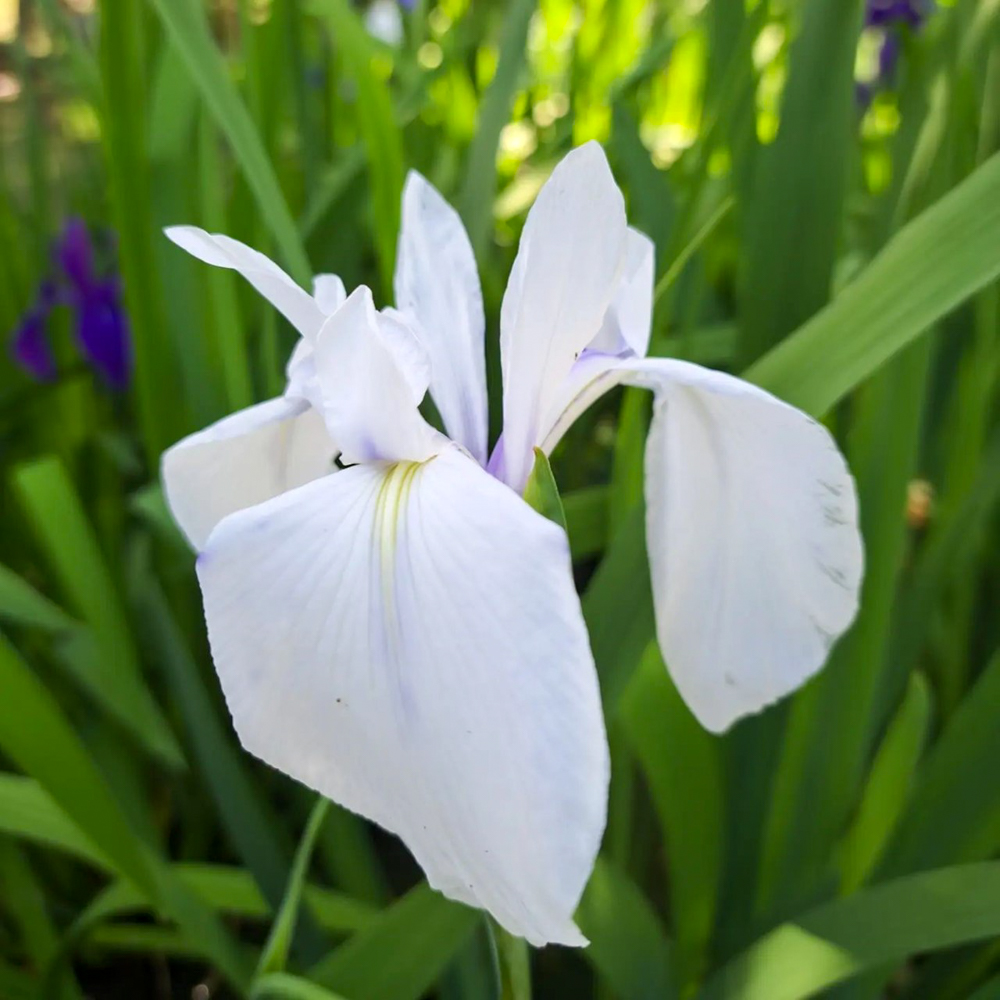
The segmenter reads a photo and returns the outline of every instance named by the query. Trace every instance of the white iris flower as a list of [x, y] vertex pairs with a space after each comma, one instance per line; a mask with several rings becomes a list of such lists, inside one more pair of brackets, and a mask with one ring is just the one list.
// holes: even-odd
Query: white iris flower
[[[169, 238], [205, 262], [237, 270], [297, 328], [302, 338], [291, 358], [285, 395], [235, 414], [172, 447], [163, 458], [163, 476], [170, 507], [195, 547], [212, 652], [239, 737], [249, 752], [401, 837], [441, 893], [489, 911], [508, 931], [533, 943], [584, 944], [572, 918], [598, 850], [605, 822], [609, 761], [597, 680], [563, 530], [531, 509], [521, 497], [538, 447], [549, 453], [578, 414], [618, 382], [647, 387], [656, 397], [646, 456], [647, 536], [659, 642], [678, 690], [701, 722], [715, 732], [795, 689], [822, 666], [831, 644], [855, 616], [862, 565], [854, 483], [829, 433], [809, 417], [744, 381], [681, 361], [644, 357], [650, 334], [653, 274], [652, 242], [627, 226], [623, 202], [599, 145], [577, 148], [555, 169], [528, 216], [501, 310], [504, 434], [488, 456], [483, 304], [473, 253], [457, 215], [423, 178], [412, 172], [406, 183], [393, 310], [376, 311], [365, 286], [346, 297], [340, 279], [323, 274], [309, 296], [267, 258], [232, 240], [186, 227], [168, 230]], [[426, 423], [417, 408], [429, 388], [450, 438]]]

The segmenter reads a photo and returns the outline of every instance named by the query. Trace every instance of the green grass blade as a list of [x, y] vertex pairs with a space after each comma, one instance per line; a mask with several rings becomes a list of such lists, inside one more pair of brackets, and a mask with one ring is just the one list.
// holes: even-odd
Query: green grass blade
[[[933, 532], [920, 553], [905, 592], [900, 595], [889, 662], [893, 670], [905, 677], [915, 667], [928, 636], [935, 610], [950, 585], [974, 577], [977, 550], [988, 536], [989, 525], [1000, 500], [1000, 434], [996, 434], [985, 451], [977, 456], [978, 466], [973, 469], [973, 481], [967, 493], [934, 528]], [[967, 439], [963, 438], [962, 450], [968, 446]]]
[[40, 782], [64, 811], [96, 845], [112, 859], [117, 868], [155, 902], [159, 910], [177, 921], [187, 938], [198, 943], [230, 981], [239, 986], [248, 981], [241, 956], [215, 915], [194, 896], [137, 836], [103, 776], [45, 688], [4, 639], [0, 637], [0, 683], [5, 695], [0, 701], [0, 749], [28, 774]]
[[151, 199], [145, 127], [147, 111], [144, 89], [145, 73], [145, 42], [140, 8], [130, 0], [111, 0], [102, 7], [100, 46], [100, 61], [104, 98], [103, 134], [115, 222], [119, 240], [119, 256], [133, 340], [135, 364], [134, 382], [147, 461], [154, 468], [163, 450], [181, 435], [183, 409], [172, 392], [163, 391], [165, 386], [176, 386], [177, 359], [164, 332], [162, 291], [152, 242], [156, 235], [150, 209]]
[[678, 996], [673, 976], [671, 947], [660, 918], [637, 885], [603, 858], [599, 858], [576, 915], [577, 922], [590, 944], [584, 953], [599, 975], [619, 1000], [674, 1000]]
[[[220, 912], [256, 922], [267, 920], [273, 913], [250, 872], [230, 866], [204, 863], [183, 862], [174, 864], [173, 869], [177, 877], [208, 905]], [[358, 931], [370, 925], [380, 912], [373, 906], [348, 896], [306, 883], [303, 887], [303, 897], [323, 928], [331, 932], [341, 933]], [[102, 919], [148, 909], [151, 902], [129, 882], [119, 881], [107, 887], [96, 897], [88, 908], [96, 918]]]
[[567, 530], [567, 520], [561, 497], [547, 455], [540, 449], [535, 447], [535, 461], [523, 494], [524, 501], [540, 514]]
[[991, 938], [1000, 934], [1000, 861], [946, 868], [896, 880], [815, 909], [768, 934], [713, 977], [699, 998], [708, 1000], [801, 1000], [847, 979], [883, 965], [901, 962], [911, 955]]
[[798, 37], [793, 41], [777, 139], [759, 153], [753, 195], [746, 209], [746, 268], [742, 278], [743, 360], [752, 361], [815, 313], [828, 300], [837, 251], [856, 125], [856, 112], [853, 79], [857, 39], [862, 25], [862, 0], [816, 0], [799, 6], [803, 22]]
[[619, 716], [627, 737], [643, 769], [663, 829], [670, 876], [669, 881], [679, 975], [685, 984], [696, 979], [704, 964], [715, 917], [724, 850], [725, 815], [720, 744], [696, 722], [671, 681], [656, 644], [650, 644], [620, 701]]
[[0, 772], [0, 832], [42, 846], [68, 853], [104, 871], [115, 871], [115, 865], [53, 800], [36, 780], [24, 776]]
[[391, 293], [400, 215], [400, 206], [404, 177], [404, 157], [401, 132], [397, 125], [390, 91], [385, 81], [378, 75], [374, 59], [376, 49], [359, 16], [345, 0], [310, 0], [309, 6], [328, 25], [345, 67], [357, 90], [356, 106], [358, 127], [367, 150], [373, 221], [384, 295], [387, 300]]
[[211, 37], [201, 5], [192, 0], [149, 0], [183, 59], [216, 123], [229, 142], [243, 175], [255, 198], [262, 217], [267, 224], [291, 275], [304, 286], [311, 282], [312, 272], [294, 220], [289, 210], [262, 141]]
[[320, 796], [312, 810], [294, 858], [285, 895], [259, 959], [255, 976], [257, 980], [272, 973], [281, 972], [285, 969], [298, 915], [307, 873], [316, 839], [327, 815], [329, 802]]
[[888, 877], [947, 863], [953, 859], [974, 860], [991, 854], [1000, 844], [1000, 791], [997, 787], [995, 765], [1000, 756], [1000, 728], [996, 724], [996, 708], [1000, 701], [1000, 654], [997, 654], [952, 717], [920, 769], [909, 806], [881, 866], [880, 877]]
[[58, 459], [46, 458], [18, 467], [12, 481], [29, 521], [55, 573], [68, 605], [89, 627], [99, 655], [89, 658], [95, 685], [103, 685], [102, 698], [117, 719], [156, 758], [171, 769], [184, 768], [184, 757], [169, 727], [142, 677], [138, 657], [121, 600], [101, 553], [99, 545], [71, 481]]
[[594, 486], [568, 492], [562, 498], [571, 549], [574, 560], [581, 560], [598, 554], [603, 551], [607, 542], [609, 514], [609, 491], [607, 486]]
[[[205, 269], [204, 279], [208, 285], [217, 353], [222, 372], [227, 409], [233, 411], [247, 407], [254, 402], [251, 372], [244, 327], [237, 298], [234, 273], [224, 269]], [[199, 189], [202, 223], [211, 232], [225, 232], [228, 227], [225, 210], [225, 182], [215, 123], [205, 114], [200, 116], [198, 129]]]
[[[58, 951], [58, 933], [49, 913], [44, 888], [33, 870], [28, 858], [19, 845], [8, 839], [0, 839], [0, 899], [6, 900], [9, 914], [19, 929], [25, 953], [35, 969], [46, 969]], [[71, 971], [56, 978], [51, 995], [57, 1000], [83, 1000], [83, 994]]]
[[496, 159], [500, 133], [509, 120], [514, 99], [526, 58], [528, 29], [537, 4], [536, 0], [513, 0], [504, 11], [504, 28], [500, 43], [497, 70], [479, 106], [476, 131], [468, 151], [463, 185], [457, 203], [477, 259], [481, 259], [491, 232], [496, 186]]
[[823, 671], [791, 705], [786, 748], [777, 769], [762, 863], [757, 905], [765, 912], [779, 899], [790, 899], [798, 906], [807, 901], [831, 866], [831, 849], [844, 828], [861, 787], [865, 763], [874, 739], [875, 713], [896, 591], [907, 547], [907, 525], [903, 515], [908, 484], [915, 472], [930, 359], [928, 340], [914, 344], [866, 388], [860, 399], [849, 455], [859, 486], [862, 534], [866, 542], [865, 573], [859, 614], [849, 633], [838, 643]]
[[274, 973], [257, 981], [250, 993], [250, 1000], [344, 1000], [341, 994], [334, 993], [307, 980], [285, 973]]
[[0, 995], [7, 1000], [42, 1000], [39, 986], [37, 981], [34, 977], [20, 969], [10, 965], [6, 961], [0, 960]]
[[854, 282], [814, 318], [749, 368], [744, 376], [794, 405], [820, 416], [892, 357], [964, 301], [1000, 274], [1000, 158], [997, 154], [899, 232]]
[[891, 723], [874, 759], [856, 817], [844, 838], [840, 851], [841, 893], [847, 894], [858, 889], [878, 862], [906, 806], [926, 737], [930, 720], [930, 693], [922, 675], [913, 674], [905, 698]]
[[493, 960], [498, 1000], [532, 1000], [530, 959], [528, 945], [524, 940], [509, 933], [491, 918], [486, 918]]
[[583, 597], [582, 606], [599, 675], [606, 716], [612, 716], [635, 668], [654, 634], [654, 617], [651, 588], [645, 548], [645, 507], [641, 506], [632, 511], [615, 534]]
[[64, 632], [79, 626], [76, 622], [53, 602], [38, 592], [27, 582], [7, 567], [0, 565], [0, 619], [21, 626], [40, 629], [49, 632]]
[[[357, 1000], [417, 1000], [425, 994], [447, 965], [469, 938], [480, 919], [478, 912], [446, 899], [423, 883], [387, 909], [366, 929], [357, 934], [311, 970], [308, 978]], [[392, 961], [385, 961], [388, 954], [392, 954]]]

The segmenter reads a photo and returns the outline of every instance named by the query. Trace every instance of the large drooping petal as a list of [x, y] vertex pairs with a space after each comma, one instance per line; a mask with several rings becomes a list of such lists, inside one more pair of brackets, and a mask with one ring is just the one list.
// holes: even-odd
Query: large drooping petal
[[236, 270], [265, 298], [305, 337], [312, 338], [317, 334], [327, 315], [315, 298], [303, 289], [277, 265], [263, 254], [227, 236], [208, 233], [194, 226], [175, 226], [165, 229], [165, 235], [176, 244], [203, 262], [219, 267]]
[[504, 397], [503, 468], [494, 470], [519, 491], [528, 477], [533, 461], [532, 447], [538, 436], [540, 425], [577, 357], [598, 333], [621, 280], [627, 229], [623, 201], [599, 144], [590, 142], [566, 155], [542, 189], [527, 218], [501, 309], [501, 347]]
[[428, 368], [420, 345], [399, 316], [376, 314], [369, 289], [360, 285], [325, 323], [316, 342], [314, 357], [319, 396], [313, 404], [321, 409], [333, 438], [339, 443], [345, 463], [409, 460], [422, 461], [436, 454], [448, 441], [422, 418], [418, 407], [427, 387]]
[[303, 402], [278, 398], [241, 410], [175, 444], [163, 454], [161, 470], [165, 496], [175, 518], [194, 548], [201, 549], [215, 525], [223, 518], [237, 510], [260, 503], [331, 472], [337, 451], [319, 414]]
[[573, 582], [566, 536], [454, 447], [423, 464], [359, 465], [227, 518], [213, 533], [198, 565], [213, 656], [239, 737], [249, 752], [402, 837], [436, 888], [451, 897], [489, 910], [507, 930], [539, 945], [547, 942], [584, 943], [571, 918], [597, 853], [605, 818], [608, 760], [596, 675]]
[[482, 295], [472, 247], [458, 214], [419, 173], [409, 172], [403, 194], [402, 219], [395, 276], [396, 308], [416, 322], [418, 335], [429, 355], [431, 364], [430, 390], [449, 435], [484, 465], [487, 458], [487, 402], [484, 345], [485, 324]]
[[657, 396], [646, 452], [647, 539], [659, 642], [679, 691], [702, 724], [714, 731], [724, 731], [738, 718], [757, 711], [795, 689], [822, 667], [832, 643], [847, 629], [856, 612], [863, 565], [855, 486], [844, 460], [826, 428], [803, 413], [738, 378], [671, 359], [622, 360], [590, 355], [581, 359], [563, 394], [564, 411], [542, 443], [550, 451], [577, 414], [612, 386], [622, 382], [652, 389]]

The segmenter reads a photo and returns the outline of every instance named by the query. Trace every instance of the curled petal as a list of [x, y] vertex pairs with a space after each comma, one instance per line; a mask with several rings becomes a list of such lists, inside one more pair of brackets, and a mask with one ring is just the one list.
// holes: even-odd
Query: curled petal
[[[289, 398], [308, 401], [314, 405], [319, 405], [320, 395], [313, 354], [316, 339], [302, 336], [296, 344], [286, 366], [287, 385], [284, 395]], [[327, 317], [337, 311], [346, 301], [346, 291], [342, 280], [335, 274], [319, 274], [313, 280], [313, 297], [317, 305]]]
[[395, 278], [395, 301], [401, 313], [416, 322], [418, 335], [431, 361], [430, 390], [449, 435], [484, 465], [487, 457], [487, 398], [484, 347], [485, 324], [482, 297], [475, 259], [467, 234], [456, 212], [422, 176], [411, 170], [404, 189], [401, 228]]
[[194, 548], [201, 549], [215, 525], [229, 514], [267, 500], [333, 471], [336, 451], [320, 415], [303, 402], [280, 397], [239, 411], [173, 445], [163, 455], [161, 472], [165, 495], [172, 513]]
[[533, 462], [532, 447], [539, 435], [541, 424], [577, 358], [598, 333], [621, 280], [627, 228], [623, 201], [599, 144], [590, 142], [572, 151], [558, 164], [529, 213], [502, 305], [500, 332], [504, 398], [504, 466], [496, 472], [518, 491], [526, 481]]
[[571, 918], [597, 853], [605, 818], [608, 760], [597, 681], [572, 577], [566, 535], [453, 447], [427, 462], [355, 467], [223, 520], [197, 563], [213, 655], [239, 737], [249, 752], [402, 837], [436, 888], [451, 897], [489, 910], [507, 930], [534, 943], [584, 944]]
[[343, 306], [327, 320], [316, 343], [314, 355], [320, 398], [315, 404], [321, 408], [333, 438], [340, 444], [346, 464], [370, 461], [426, 460], [448, 442], [421, 417], [418, 406], [427, 386], [426, 358], [409, 329], [396, 317], [376, 314], [369, 289], [361, 285], [349, 296]]
[[821, 668], [834, 641], [847, 629], [856, 614], [863, 567], [855, 484], [828, 430], [803, 413], [738, 378], [671, 359], [622, 360], [597, 356], [581, 359], [562, 399], [566, 407], [543, 445], [550, 450], [573, 418], [610, 387], [621, 382], [652, 389], [657, 397], [646, 453], [647, 538], [659, 643], [678, 689], [703, 726], [717, 732], [796, 689]]
[[236, 240], [223, 235], [211, 234], [193, 226], [176, 226], [165, 229], [165, 235], [173, 242], [203, 262], [219, 267], [236, 270], [305, 337], [314, 338], [327, 317], [317, 300], [294, 282], [292, 278], [267, 257]]
[[343, 281], [335, 274], [321, 274], [314, 277], [313, 288], [313, 296], [321, 311], [328, 316], [337, 310], [344, 302], [347, 296]]
[[630, 228], [627, 234], [625, 264], [620, 284], [597, 337], [588, 346], [588, 350], [611, 354], [619, 354], [628, 351], [639, 357], [644, 357], [648, 350], [651, 331], [653, 304], [655, 247], [651, 239], [637, 230]]

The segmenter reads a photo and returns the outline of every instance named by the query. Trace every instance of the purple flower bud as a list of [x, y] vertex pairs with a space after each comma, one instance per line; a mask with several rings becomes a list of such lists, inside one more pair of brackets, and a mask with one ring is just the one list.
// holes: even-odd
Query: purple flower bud
[[118, 277], [98, 278], [94, 262], [94, 248], [86, 225], [80, 218], [69, 218], [53, 248], [54, 277], [45, 279], [40, 286], [36, 302], [23, 318], [12, 339], [11, 353], [16, 362], [38, 381], [50, 381], [57, 377], [57, 369], [45, 333], [46, 320], [51, 309], [58, 304], [66, 304], [74, 313], [77, 344], [85, 358], [111, 388], [121, 390], [127, 388], [132, 366], [129, 322], [121, 300]]
[[929, 14], [933, 6], [932, 0], [868, 0], [866, 15], [866, 22], [869, 27], [886, 27], [901, 23], [907, 23], [913, 28], [917, 28]]
[[56, 365], [46, 335], [46, 321], [49, 307], [39, 301], [24, 316], [15, 331], [10, 346], [11, 358], [35, 380], [41, 382], [52, 382], [57, 376]]
[[91, 286], [94, 282], [93, 248], [86, 224], [81, 219], [74, 217], [67, 220], [55, 250], [55, 258], [57, 263], [76, 290], [81, 292]]
[[882, 43], [879, 53], [879, 81], [884, 84], [890, 83], [894, 75], [900, 52], [900, 41], [897, 33], [888, 33]]
[[132, 366], [130, 332], [128, 320], [120, 300], [120, 291], [117, 280], [111, 279], [94, 284], [76, 299], [76, 324], [77, 338], [82, 352], [94, 368], [114, 390], [124, 390], [128, 384]]

